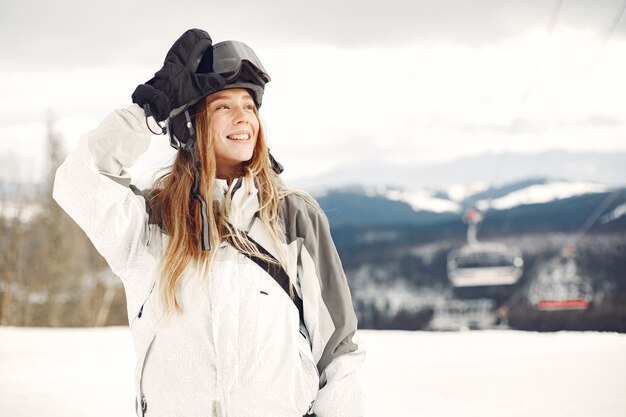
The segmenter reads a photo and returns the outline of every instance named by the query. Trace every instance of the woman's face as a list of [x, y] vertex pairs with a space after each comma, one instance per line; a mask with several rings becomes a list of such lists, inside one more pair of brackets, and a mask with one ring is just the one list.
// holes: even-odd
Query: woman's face
[[246, 89], [228, 89], [213, 94], [208, 97], [208, 106], [210, 113], [218, 178], [231, 179], [241, 176], [242, 163], [251, 159], [257, 140], [259, 128], [259, 121], [255, 111], [255, 103]]

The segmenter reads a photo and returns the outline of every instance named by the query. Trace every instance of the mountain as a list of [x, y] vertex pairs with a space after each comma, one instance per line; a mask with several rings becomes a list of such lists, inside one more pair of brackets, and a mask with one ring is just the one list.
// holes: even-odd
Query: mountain
[[[530, 179], [496, 187], [468, 186], [456, 191], [420, 188], [409, 191], [396, 187], [354, 187], [328, 190], [316, 196], [331, 222], [333, 236], [348, 278], [360, 325], [365, 328], [423, 329], [430, 322], [437, 307], [447, 300], [491, 300], [495, 311], [505, 311], [510, 327], [531, 330], [606, 330], [626, 332], [626, 256], [626, 188], [581, 181]], [[466, 241], [467, 226], [462, 221], [462, 214], [467, 207], [484, 206], [484, 218], [478, 227], [479, 241], [497, 242], [520, 251], [524, 261], [523, 274], [516, 285], [467, 288], [461, 291], [450, 284], [447, 274], [447, 258], [452, 249], [462, 246]], [[593, 289], [593, 300], [590, 308], [584, 311], [542, 312], [535, 309], [529, 300], [528, 289], [537, 278], [540, 269], [560, 256], [564, 247], [575, 245], [578, 273], [588, 281]]]
[[307, 190], [317, 191], [328, 188], [343, 187], [356, 184], [370, 186], [385, 184], [405, 188], [418, 186], [423, 187], [442, 187], [457, 184], [487, 183], [496, 184], [512, 183], [529, 178], [558, 178], [566, 180], [595, 182], [612, 186], [626, 185], [626, 152], [573, 152], [556, 150], [548, 152], [531, 154], [511, 153], [494, 153], [477, 155], [440, 163], [404, 165], [374, 161], [364, 161], [357, 165], [342, 166], [324, 175], [319, 175], [314, 178], [302, 178], [293, 184]]
[[[492, 211], [513, 210], [517, 213], [542, 211], [551, 212], [550, 204], [555, 203], [558, 207], [559, 201], [573, 199], [580, 202], [571, 202], [567, 204], [582, 204], [580, 201], [601, 199], [612, 193], [612, 188], [606, 185], [591, 182], [542, 179], [538, 178], [525, 180], [489, 188], [483, 183], [466, 185], [462, 191], [460, 185], [445, 189], [434, 189], [422, 188], [402, 189], [398, 187], [373, 186], [347, 187], [326, 190], [315, 195], [333, 226], [422, 224], [435, 223], [460, 219], [467, 208], [477, 208], [483, 211]], [[538, 205], [541, 208], [530, 208]]]

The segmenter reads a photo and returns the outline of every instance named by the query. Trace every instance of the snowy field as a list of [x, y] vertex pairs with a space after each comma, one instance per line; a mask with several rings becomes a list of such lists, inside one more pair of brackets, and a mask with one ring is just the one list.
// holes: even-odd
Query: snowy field
[[[493, 331], [450, 333], [384, 331], [362, 331], [361, 336], [368, 347], [368, 359], [363, 371], [363, 382], [368, 396], [367, 416], [492, 417], [626, 417], [626, 334], [568, 332], [543, 334], [512, 331]], [[116, 327], [101, 329], [62, 329], [0, 328], [0, 417], [56, 417], [133, 417], [132, 374], [135, 357], [128, 328]]]

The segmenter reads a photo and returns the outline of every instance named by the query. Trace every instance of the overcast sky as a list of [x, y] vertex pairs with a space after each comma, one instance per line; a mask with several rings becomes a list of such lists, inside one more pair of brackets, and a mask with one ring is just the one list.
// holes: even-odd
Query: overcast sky
[[[577, 151], [626, 151], [626, 19], [622, 16], [625, 0], [492, 0], [280, 1], [123, 1], [91, 2], [85, 1], [3, 0], [0, 4], [0, 157], [1, 162], [30, 160], [30, 165], [0, 169], [0, 174], [19, 171], [21, 175], [39, 175], [32, 167], [41, 162], [46, 112], [54, 113], [56, 129], [64, 135], [68, 147], [74, 147], [81, 132], [94, 127], [110, 110], [126, 106], [136, 85], [150, 78], [160, 67], [165, 54], [175, 39], [190, 26], [207, 30], [215, 40], [240, 39], [253, 47], [272, 77], [261, 109], [274, 155], [286, 166], [287, 181], [331, 171], [339, 165], [393, 163], [414, 165], [443, 161], [491, 151], [539, 152], [550, 149]], [[153, 150], [136, 169], [139, 174], [167, 161], [172, 154], [163, 138], [155, 138]]]

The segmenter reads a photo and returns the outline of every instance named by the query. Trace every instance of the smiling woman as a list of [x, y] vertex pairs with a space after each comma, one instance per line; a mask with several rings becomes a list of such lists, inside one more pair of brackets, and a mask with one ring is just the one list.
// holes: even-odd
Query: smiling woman
[[[136, 87], [132, 106], [109, 115], [98, 128], [84, 136], [79, 146], [57, 171], [53, 197], [85, 231], [125, 286], [129, 321], [137, 356], [135, 379], [136, 413], [141, 416], [251, 416], [300, 417], [304, 415], [362, 417], [364, 404], [356, 376], [364, 358], [364, 348], [355, 340], [356, 320], [345, 275], [331, 237], [327, 219], [317, 203], [307, 193], [287, 188], [279, 178], [282, 168], [270, 154], [258, 112], [269, 76], [252, 50], [242, 42], [228, 41], [213, 45], [208, 33], [194, 28], [184, 33], [168, 51], [163, 68], [149, 81]], [[137, 191], [126, 171], [147, 149], [153, 133], [170, 133], [170, 142], [178, 151], [174, 164], [146, 192]]]
[[[211, 138], [208, 142], [213, 143], [217, 168], [217, 177], [231, 181], [241, 175], [242, 163], [251, 160], [256, 145], [260, 122], [256, 113], [256, 107], [250, 93], [244, 89], [233, 89], [215, 93], [207, 97], [207, 107], [210, 115], [205, 115], [201, 120], [210, 120], [211, 131], [210, 129]], [[265, 143], [260, 144], [264, 147]]]

